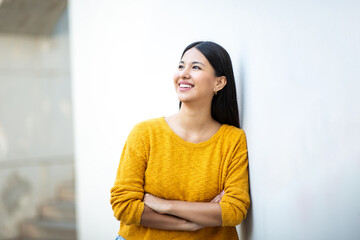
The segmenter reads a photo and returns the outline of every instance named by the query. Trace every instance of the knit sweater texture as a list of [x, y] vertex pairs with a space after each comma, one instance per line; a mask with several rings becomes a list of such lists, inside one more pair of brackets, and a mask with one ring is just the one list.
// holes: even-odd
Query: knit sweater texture
[[[180, 239], [200, 240], [223, 239], [229, 240], [238, 238], [235, 226], [239, 224], [245, 218], [250, 204], [248, 176], [248, 163], [246, 138], [244, 130], [225, 124], [208, 140], [200, 143], [194, 143], [188, 142], [179, 137], [169, 126], [163, 117], [144, 121], [136, 125], [130, 133], [126, 141], [122, 152], [115, 182], [111, 192], [111, 202], [115, 217], [120, 221], [120, 227], [119, 234], [127, 240]], [[198, 202], [209, 202], [224, 189], [226, 191], [220, 203], [222, 215], [222, 226], [216, 227], [206, 227], [195, 232], [179, 231], [168, 231], [149, 228], [140, 225], [141, 217], [144, 207], [143, 197], [146, 192], [165, 199]]]

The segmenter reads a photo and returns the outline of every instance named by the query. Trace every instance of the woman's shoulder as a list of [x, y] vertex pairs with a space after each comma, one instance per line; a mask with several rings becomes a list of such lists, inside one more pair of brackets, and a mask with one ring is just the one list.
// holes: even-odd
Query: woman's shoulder
[[135, 124], [132, 130], [133, 133], [138, 133], [143, 134], [151, 132], [154, 129], [156, 129], [160, 127], [161, 123], [163, 117], [157, 117], [159, 118], [154, 118], [143, 120]]
[[226, 133], [230, 135], [235, 135], [244, 136], [245, 134], [245, 133], [244, 129], [240, 128], [230, 125], [226, 124], [223, 124], [223, 128], [224, 127]]
[[224, 146], [234, 150], [235, 153], [242, 152], [247, 149], [247, 142], [246, 135], [244, 129], [238, 128], [234, 126], [228, 125], [224, 125], [223, 144]]
[[160, 125], [163, 118], [164, 117], [157, 117], [159, 118], [154, 118], [143, 120], [135, 124], [134, 128], [139, 128], [144, 129], [142, 128], [157, 127], [155, 126]]
[[129, 142], [130, 141], [139, 141], [141, 138], [142, 140], [143, 141], [147, 141], [152, 134], [153, 134], [155, 129], [159, 127], [159, 124], [161, 124], [161, 118], [152, 118], [154, 119], [149, 119], [138, 122], [135, 124], [133, 126], [127, 138]]
[[236, 142], [246, 142], [246, 135], [244, 129], [236, 127], [231, 125], [223, 124], [224, 130], [223, 136], [225, 141]]

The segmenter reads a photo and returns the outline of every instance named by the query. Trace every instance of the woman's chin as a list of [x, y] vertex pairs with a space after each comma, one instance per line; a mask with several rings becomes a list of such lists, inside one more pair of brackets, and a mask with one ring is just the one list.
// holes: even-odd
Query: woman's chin
[[178, 94], [178, 100], [182, 102], [188, 102], [192, 100], [191, 97], [187, 96], [184, 96], [184, 94], [180, 94], [182, 93]]

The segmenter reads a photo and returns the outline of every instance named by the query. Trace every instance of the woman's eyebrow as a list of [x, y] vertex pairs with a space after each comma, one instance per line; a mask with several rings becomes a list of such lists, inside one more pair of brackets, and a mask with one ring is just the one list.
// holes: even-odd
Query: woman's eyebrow
[[[192, 64], [200, 64], [204, 66], [206, 66], [204, 64], [198, 61], [193, 61]], [[179, 63], [184, 64], [184, 61], [180, 61]]]
[[202, 63], [197, 61], [193, 61], [192, 64], [200, 64], [204, 66], [206, 66]]

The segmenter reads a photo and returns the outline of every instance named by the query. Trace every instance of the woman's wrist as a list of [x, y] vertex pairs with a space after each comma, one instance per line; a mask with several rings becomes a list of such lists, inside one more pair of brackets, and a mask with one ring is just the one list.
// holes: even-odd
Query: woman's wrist
[[146, 193], [143, 200], [146, 206], [147, 206], [153, 210], [161, 214], [171, 214], [169, 213], [172, 206], [172, 200], [163, 199], [148, 193]]
[[174, 209], [176, 206], [175, 202], [177, 201], [174, 200], [166, 200], [166, 204], [165, 208], [166, 210], [165, 214], [174, 215]]
[[171, 210], [173, 206], [172, 201], [173, 203], [173, 200], [161, 199], [161, 204], [156, 207], [158, 208], [154, 210], [161, 214], [165, 214], [172, 215], [171, 212], [173, 210]]
[[204, 227], [200, 225], [186, 220], [184, 220], [184, 223], [182, 225], [182, 230], [185, 231], [196, 231], [203, 228]]

